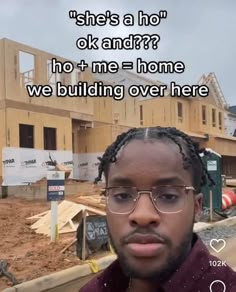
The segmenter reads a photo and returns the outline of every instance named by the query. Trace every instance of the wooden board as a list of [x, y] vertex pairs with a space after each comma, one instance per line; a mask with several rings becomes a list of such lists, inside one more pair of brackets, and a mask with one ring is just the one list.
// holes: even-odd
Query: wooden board
[[[70, 227], [69, 220], [73, 219], [74, 217], [86, 208], [86, 206], [67, 201], [62, 201], [58, 207], [58, 231], [60, 234], [60, 230], [65, 226], [68, 225], [67, 227], [71, 228]], [[44, 217], [48, 217], [46, 218], [47, 219], [43, 218], [39, 220], [43, 220], [43, 224], [42, 224], [38, 227], [36, 232], [45, 234], [49, 235], [50, 234], [51, 220], [51, 211], [49, 211], [49, 213]], [[75, 231], [73, 227], [70, 231]]]
[[43, 212], [39, 214], [35, 215], [31, 217], [26, 218], [27, 220], [36, 219], [40, 219], [41, 218], [49, 212], [50, 211], [47, 211]]
[[104, 201], [103, 201], [99, 195], [96, 199], [96, 197], [90, 197], [83, 196], [76, 198], [76, 203], [83, 204], [87, 206], [93, 207], [94, 208], [99, 209], [104, 211], [106, 206]]
[[[74, 232], [76, 231], [79, 225], [79, 223], [82, 218], [82, 212], [85, 211], [87, 215], [93, 215], [91, 214], [100, 215], [106, 215], [106, 213], [105, 212], [98, 209], [80, 204], [72, 203], [74, 202], [64, 200], [59, 204], [58, 209], [58, 230], [59, 234], [63, 233]], [[35, 233], [41, 233], [46, 235], [50, 235], [51, 223], [51, 211], [47, 211], [43, 217], [39, 217], [41, 218], [31, 226], [32, 229], [36, 229]]]
[[236, 179], [226, 179], [226, 184], [227, 186], [236, 187]]
[[86, 225], [87, 227], [86, 223], [86, 219], [87, 213], [85, 209], [82, 214], [83, 226], [83, 232], [82, 247], [82, 258], [83, 262], [85, 260], [87, 255], [86, 252]]
[[[49, 209], [48, 213], [39, 220], [32, 225], [31, 228], [33, 229], [37, 229], [41, 227], [41, 226], [45, 226], [45, 224], [47, 224], [48, 220], [50, 223], [51, 217], [51, 212]], [[59, 212], [61, 213], [63, 208], [65, 208], [67, 204], [67, 201], [63, 201], [63, 202], [59, 204], [58, 209], [58, 214]]]
[[86, 206], [86, 209], [88, 213], [100, 215], [106, 215], [106, 212], [98, 209], [97, 208], [93, 208], [93, 207]]

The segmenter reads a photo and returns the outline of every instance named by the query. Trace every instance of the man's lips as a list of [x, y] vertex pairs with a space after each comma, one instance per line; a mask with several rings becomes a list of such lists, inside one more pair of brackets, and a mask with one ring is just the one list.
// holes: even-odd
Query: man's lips
[[130, 253], [131, 254], [136, 257], [151, 257], [155, 256], [159, 252], [160, 248], [163, 248], [165, 241], [162, 239], [154, 235], [148, 234], [137, 234], [130, 236], [126, 241], [127, 247]]
[[135, 243], [131, 243], [127, 245], [127, 249], [128, 248], [130, 254], [136, 257], [143, 257], [147, 258], [148, 257], [152, 257], [156, 256], [159, 252], [159, 251], [164, 245], [165, 244], [155, 243], [149, 243], [145, 244]]
[[129, 244], [130, 243], [138, 243], [142, 244], [155, 243], [159, 243], [164, 244], [165, 242], [166, 241], [157, 236], [152, 234], [137, 234], [139, 233], [132, 235], [127, 238], [125, 242], [125, 243]]

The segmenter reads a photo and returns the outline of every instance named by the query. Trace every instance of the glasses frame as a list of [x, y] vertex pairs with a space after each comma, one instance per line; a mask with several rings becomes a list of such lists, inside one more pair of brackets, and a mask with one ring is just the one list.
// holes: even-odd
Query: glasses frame
[[[138, 190], [136, 187], [132, 186], [121, 186], [107, 187], [103, 189], [102, 190], [101, 196], [105, 196], [106, 198], [106, 203], [108, 208], [111, 213], [119, 215], [127, 215], [132, 213], [135, 209], [139, 200], [140, 196], [143, 194], [148, 194], [153, 205], [158, 212], [165, 214], [176, 214], [182, 212], [184, 208], [181, 209], [181, 210], [174, 212], [166, 212], [159, 210], [157, 206], [156, 205], [155, 200], [153, 197], [153, 190], [154, 190], [161, 187], [173, 187], [184, 188], [185, 193], [186, 197], [188, 195], [190, 190], [191, 190], [196, 193], [196, 191], [194, 187], [193, 186], [185, 185], [160, 185], [158, 186], [153, 186], [151, 189], [147, 190]], [[117, 189], [120, 188], [129, 188], [134, 189], [137, 193], [137, 199], [136, 197], [133, 201], [135, 202], [134, 208], [131, 211], [123, 213], [118, 212], [114, 212], [110, 210], [109, 205], [109, 195], [108, 193], [110, 189]]]

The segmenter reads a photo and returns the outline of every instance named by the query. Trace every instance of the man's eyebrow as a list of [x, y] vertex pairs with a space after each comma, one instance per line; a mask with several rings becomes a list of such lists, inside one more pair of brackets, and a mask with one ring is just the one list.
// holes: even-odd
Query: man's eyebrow
[[119, 176], [118, 176], [111, 178], [109, 181], [109, 186], [110, 184], [114, 185], [118, 185], [123, 186], [128, 185], [130, 185], [128, 186], [133, 185], [132, 181], [129, 179], [125, 177]]
[[[171, 177], [165, 177], [156, 179], [152, 184], [153, 186], [164, 185], [183, 185], [185, 184], [183, 179], [182, 179], [178, 176], [173, 176]], [[120, 176], [115, 176], [109, 180], [109, 185], [124, 186], [132, 186], [134, 185], [133, 181], [126, 177]]]
[[153, 185], [175, 185], [173, 184], [180, 185], [184, 185], [184, 180], [177, 176], [173, 176], [173, 177], [160, 178], [155, 181]]

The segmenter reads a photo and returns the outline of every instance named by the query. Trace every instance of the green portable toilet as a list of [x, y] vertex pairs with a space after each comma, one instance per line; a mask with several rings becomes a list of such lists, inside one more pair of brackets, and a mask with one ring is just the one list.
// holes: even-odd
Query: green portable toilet
[[222, 159], [221, 155], [215, 152], [211, 149], [206, 149], [206, 150], [209, 154], [205, 155], [201, 155], [201, 158], [205, 167], [208, 171], [208, 172], [214, 181], [216, 185], [211, 187], [211, 183], [207, 178], [207, 185], [203, 187], [202, 186], [203, 202], [203, 207], [205, 207], [209, 208], [210, 206], [210, 190], [212, 190], [213, 198], [213, 209], [220, 211], [222, 210], [222, 166], [221, 168]]

